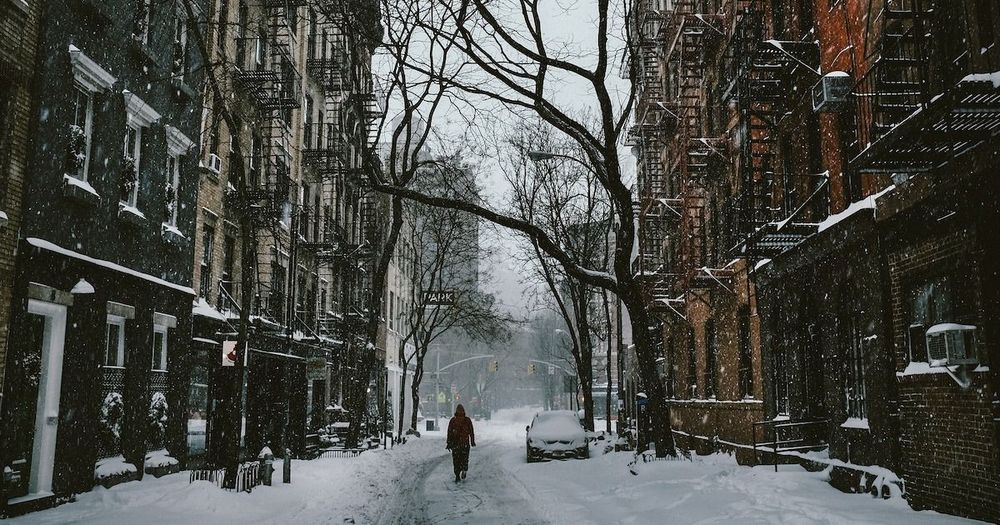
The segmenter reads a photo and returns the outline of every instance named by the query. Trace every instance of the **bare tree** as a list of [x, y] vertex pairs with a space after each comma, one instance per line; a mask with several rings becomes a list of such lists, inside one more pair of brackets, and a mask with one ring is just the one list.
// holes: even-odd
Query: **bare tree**
[[[432, 195], [382, 179], [373, 181], [377, 190], [430, 205], [462, 210], [526, 235], [569, 274], [590, 285], [615, 292], [629, 311], [641, 381], [649, 399], [657, 455], [676, 454], [670, 427], [670, 417], [664, 386], [657, 378], [654, 348], [649, 330], [651, 317], [646, 298], [632, 269], [631, 249], [635, 240], [635, 217], [629, 183], [623, 172], [618, 146], [622, 141], [634, 102], [638, 68], [634, 40], [629, 36], [630, 24], [615, 22], [628, 20], [632, 6], [631, 0], [613, 4], [607, 0], [599, 0], [594, 10], [593, 50], [573, 57], [561, 43], [550, 40], [542, 28], [547, 17], [536, 0], [522, 0], [500, 4], [483, 0], [442, 0], [433, 3], [436, 16], [421, 22], [427, 30], [460, 51], [463, 76], [436, 77], [457, 92], [473, 99], [490, 101], [514, 112], [531, 112], [572, 139], [585, 154], [585, 158], [612, 204], [614, 214], [615, 248], [611, 273], [593, 268], [562, 248], [542, 227], [481, 202]], [[557, 86], [568, 79], [586, 85], [591, 95], [588, 102], [601, 126], [597, 132], [561, 107], [556, 98]], [[632, 85], [623, 99], [607, 83], [617, 66], [622, 65]], [[613, 42], [616, 30], [623, 30], [626, 55], [618, 65]], [[432, 78], [437, 75], [418, 60], [410, 60], [405, 65]]]
[[[511, 189], [511, 207], [516, 217], [540, 227], [573, 258], [592, 267], [608, 270], [607, 244], [610, 227], [610, 204], [596, 178], [595, 172], [586, 165], [566, 160], [578, 157], [579, 153], [571, 142], [545, 123], [538, 121], [521, 125], [508, 142], [512, 163], [501, 165]], [[593, 341], [597, 327], [592, 320], [595, 316], [599, 289], [567, 273], [529, 238], [525, 244], [526, 262], [549, 295], [553, 308], [562, 318], [571, 343], [570, 350], [583, 399], [584, 421], [588, 430], [593, 430], [594, 407], [593, 400]]]
[[[482, 276], [478, 262], [486, 254], [479, 242], [479, 219], [456, 210], [433, 207], [411, 203], [413, 227], [413, 243], [416, 249], [409, 302], [411, 306], [403, 323], [405, 332], [399, 348], [399, 357], [405, 371], [413, 361], [415, 368], [411, 388], [412, 411], [409, 429], [416, 430], [419, 390], [424, 374], [424, 360], [433, 343], [446, 334], [459, 330], [472, 340], [495, 341], [505, 336], [507, 320], [498, 310], [493, 297], [480, 291]], [[474, 190], [474, 173], [471, 167], [461, 163], [459, 154], [438, 160], [434, 168], [425, 169], [416, 184], [421, 187], [432, 187], [434, 192], [455, 195], [468, 194]], [[452, 298], [452, 304], [431, 305], [426, 302], [427, 295], [434, 292], [447, 292]], [[398, 432], [402, 434], [405, 409], [405, 386], [406, 376], [404, 372], [400, 398]], [[407, 355], [405, 347], [412, 340], [416, 352]]]

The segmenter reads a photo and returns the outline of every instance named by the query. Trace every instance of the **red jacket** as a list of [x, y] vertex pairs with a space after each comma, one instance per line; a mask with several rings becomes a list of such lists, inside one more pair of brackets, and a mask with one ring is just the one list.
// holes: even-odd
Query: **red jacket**
[[471, 419], [463, 415], [456, 415], [449, 421], [447, 436], [447, 449], [458, 448], [468, 448], [470, 445], [475, 447], [475, 440], [473, 424]]

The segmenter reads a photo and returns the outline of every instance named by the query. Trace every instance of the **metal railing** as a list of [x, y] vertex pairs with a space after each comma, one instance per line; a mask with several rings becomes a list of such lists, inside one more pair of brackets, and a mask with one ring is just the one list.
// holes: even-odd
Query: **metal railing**
[[[240, 465], [237, 470], [235, 487], [231, 490], [238, 492], [251, 492], [253, 488], [259, 486], [262, 482], [260, 474], [260, 464], [256, 462], [247, 462]], [[189, 484], [198, 481], [207, 481], [212, 483], [221, 488], [224, 486], [227, 473], [225, 468], [217, 469], [199, 469], [190, 471], [189, 478]]]
[[[772, 420], [753, 422], [752, 428], [753, 465], [763, 464], [758, 460], [760, 451], [771, 453], [775, 470], [777, 473], [779, 463], [778, 458], [780, 453], [787, 452], [810, 450], [820, 448], [826, 445], [826, 440], [821, 436], [829, 422], [827, 418], [817, 420], [796, 421], [786, 420]], [[758, 441], [758, 428], [762, 431], [759, 436], [765, 441]], [[770, 441], [767, 440], [770, 433]]]

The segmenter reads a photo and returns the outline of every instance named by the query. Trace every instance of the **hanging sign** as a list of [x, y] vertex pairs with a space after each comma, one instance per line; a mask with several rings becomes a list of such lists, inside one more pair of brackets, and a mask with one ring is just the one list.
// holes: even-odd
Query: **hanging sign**
[[455, 301], [455, 292], [450, 290], [441, 290], [437, 291], [429, 291], [424, 294], [424, 305], [436, 305], [447, 306], [454, 305]]
[[307, 375], [309, 380], [322, 380], [326, 379], [327, 365], [326, 359], [322, 357], [311, 357], [306, 360]]
[[223, 341], [222, 346], [222, 367], [230, 367], [235, 366], [237, 357], [236, 346], [238, 341]]

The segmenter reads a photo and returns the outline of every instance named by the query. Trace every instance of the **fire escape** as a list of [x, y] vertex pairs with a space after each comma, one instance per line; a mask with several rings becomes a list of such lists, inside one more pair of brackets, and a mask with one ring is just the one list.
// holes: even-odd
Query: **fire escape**
[[[707, 180], [716, 169], [715, 163], [724, 158], [725, 143], [721, 138], [706, 137], [704, 124], [706, 60], [708, 47], [720, 35], [721, 15], [698, 13], [695, 0], [674, 2], [671, 10], [655, 13], [655, 30], [643, 30], [643, 83], [657, 82], [655, 89], [643, 88], [638, 109], [641, 117], [633, 134], [640, 143], [640, 250], [643, 280], [646, 285], [654, 311], [670, 312], [685, 319], [685, 294], [706, 257], [706, 214]], [[655, 77], [649, 73], [655, 67]]]
[[818, 174], [790, 173], [780, 170], [777, 147], [778, 126], [792, 102], [791, 97], [795, 87], [806, 81], [814, 83], [818, 76], [818, 47], [815, 41], [804, 39], [800, 41], [782, 41], [771, 38], [763, 1], [751, 0], [743, 5], [724, 56], [723, 103], [736, 103], [740, 119], [738, 134], [739, 150], [739, 185], [735, 199], [737, 232], [744, 241], [741, 254], [751, 259], [772, 257], [793, 246], [818, 230], [816, 224], [801, 220], [811, 200], [826, 195], [826, 179]]
[[849, 163], [849, 169], [855, 176], [867, 173], [893, 173], [897, 177], [932, 171], [945, 165], [956, 156], [972, 150], [1000, 131], [1000, 92], [995, 73], [983, 70], [988, 64], [977, 64], [968, 49], [968, 39], [954, 13], [946, 12], [950, 6], [931, 0], [886, 0], [884, 7], [872, 23], [880, 27], [874, 61], [854, 89], [857, 123], [857, 154]]
[[249, 33], [238, 39], [234, 85], [252, 108], [253, 134], [247, 163], [245, 199], [241, 199], [238, 191], [232, 189], [227, 193], [230, 205], [244, 213], [249, 213], [254, 227], [250, 234], [256, 236], [258, 248], [271, 252], [264, 265], [258, 252], [255, 314], [279, 324], [289, 324], [286, 301], [294, 279], [289, 279], [280, 262], [286, 241], [279, 224], [288, 217], [292, 202], [292, 190], [296, 186], [291, 176], [292, 167], [290, 125], [292, 111], [299, 106], [300, 78], [290, 46], [292, 39], [286, 8], [304, 5], [304, 0], [266, 0], [261, 7], [263, 23], [256, 34]]

